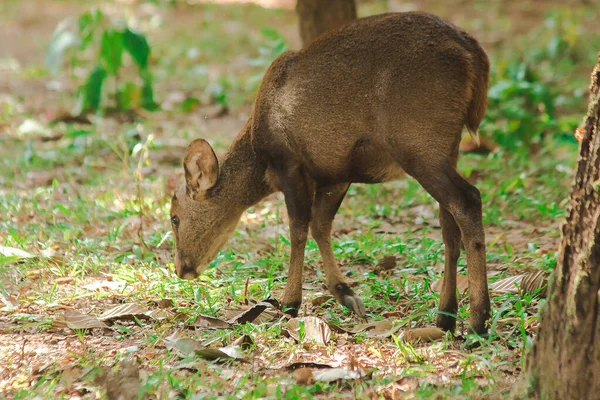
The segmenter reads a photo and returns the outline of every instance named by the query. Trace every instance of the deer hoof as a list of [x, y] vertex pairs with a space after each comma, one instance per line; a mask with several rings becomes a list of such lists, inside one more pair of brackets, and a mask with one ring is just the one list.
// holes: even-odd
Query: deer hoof
[[456, 318], [452, 316], [443, 314], [438, 314], [436, 322], [437, 327], [445, 331], [452, 332], [454, 332], [456, 325]]
[[354, 294], [350, 295], [344, 295], [342, 304], [348, 308], [356, 314], [359, 318], [364, 319], [366, 318], [366, 311], [364, 305], [362, 301], [359, 297]]

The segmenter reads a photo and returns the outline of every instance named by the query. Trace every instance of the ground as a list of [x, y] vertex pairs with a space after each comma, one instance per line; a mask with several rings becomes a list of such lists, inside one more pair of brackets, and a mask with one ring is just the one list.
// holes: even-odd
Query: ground
[[[6, 1], [0, 7], [0, 306], [0, 398], [90, 398], [122, 396], [156, 398], [397, 398], [454, 398], [506, 396], [519, 380], [523, 358], [535, 336], [540, 298], [531, 294], [492, 291], [493, 312], [489, 336], [481, 338], [467, 333], [468, 301], [464, 294], [460, 303], [458, 331], [432, 341], [410, 339], [411, 329], [433, 326], [437, 310], [436, 282], [441, 277], [444, 255], [435, 202], [411, 178], [385, 185], [352, 185], [335, 222], [335, 255], [364, 301], [371, 321], [385, 320], [372, 330], [355, 331], [361, 322], [327, 296], [315, 242], [308, 241], [303, 304], [299, 317], [316, 316], [318, 329], [332, 331], [324, 345], [307, 318], [295, 324], [269, 308], [251, 323], [226, 324], [202, 317], [206, 315], [228, 320], [266, 298], [279, 298], [283, 291], [289, 254], [287, 220], [282, 195], [274, 194], [244, 214], [236, 232], [205, 274], [196, 281], [180, 281], [173, 272], [173, 241], [169, 220], [169, 200], [182, 175], [181, 160], [187, 141], [200, 136], [209, 140], [221, 155], [248, 118], [260, 76], [280, 42], [293, 49], [300, 47], [292, 1], [173, 1]], [[571, 135], [585, 112], [587, 80], [600, 46], [595, 20], [600, 12], [584, 2], [537, 1], [388, 1], [361, 1], [359, 15], [416, 9], [437, 13], [475, 34], [489, 52], [493, 67], [490, 107], [480, 135], [502, 145], [489, 154], [463, 153], [458, 169], [482, 191], [490, 282], [526, 273], [553, 270], [567, 196], [577, 156], [577, 143]], [[158, 110], [90, 116], [91, 124], [53, 122], [72, 110], [76, 89], [90, 67], [91, 50], [70, 70], [51, 75], [43, 65], [55, 26], [69, 16], [74, 18], [96, 6], [109, 15], [123, 17], [148, 36]], [[106, 320], [106, 326], [82, 330], [81, 315], [98, 316], [115, 306], [131, 304], [139, 308]], [[210, 361], [198, 348], [235, 347], [238, 338], [246, 339], [239, 359]], [[328, 367], [343, 367], [346, 378], [325, 382], [318, 375]], [[529, 88], [533, 94], [549, 93], [554, 111], [543, 95], [515, 105], [514, 99]], [[512, 75], [511, 65], [528, 65]], [[465, 261], [461, 258], [458, 272], [466, 274]], [[518, 90], [501, 91], [514, 81]], [[9, 256], [12, 248], [26, 252]]]

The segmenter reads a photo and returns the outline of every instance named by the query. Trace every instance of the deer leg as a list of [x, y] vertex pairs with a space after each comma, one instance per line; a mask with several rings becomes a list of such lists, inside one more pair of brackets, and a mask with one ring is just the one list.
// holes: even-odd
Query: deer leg
[[314, 195], [314, 183], [305, 175], [301, 169], [297, 168], [280, 174], [280, 180], [282, 184], [285, 201], [289, 219], [291, 250], [290, 256], [288, 277], [282, 301], [283, 305], [288, 309], [290, 314], [296, 316], [302, 301], [302, 291], [304, 258], [305, 250], [311, 216], [311, 211]]
[[450, 212], [441, 206], [439, 218], [445, 250], [445, 263], [439, 309], [440, 313], [437, 317], [437, 326], [447, 331], [454, 331], [456, 323], [455, 316], [458, 310], [457, 292], [456, 288], [457, 284], [457, 262], [460, 255], [461, 243], [461, 233], [459, 228]]
[[[456, 171], [455, 167], [450, 164], [443, 165], [437, 164], [427, 165], [421, 164], [411, 166], [410, 170], [406, 169], [439, 203], [441, 207], [446, 209], [452, 216], [460, 231], [466, 254], [468, 275], [471, 329], [477, 333], [485, 333], [487, 329], [485, 325], [490, 316], [490, 302], [487, 282], [485, 237], [482, 220], [482, 204], [479, 190], [470, 184]], [[447, 283], [448, 275], [455, 277], [455, 272], [445, 275], [443, 283]], [[443, 301], [441, 305], [442, 309], [450, 304]], [[446, 265], [446, 272], [451, 268]], [[448, 223], [445, 227], [448, 231]], [[449, 286], [446, 290], [450, 290]]]
[[329, 290], [334, 296], [339, 303], [347, 307], [361, 318], [365, 318], [365, 309], [362, 301], [351, 289], [344, 278], [334, 257], [331, 240], [331, 236], [332, 222], [349, 187], [349, 184], [338, 184], [326, 186], [317, 187], [312, 213], [312, 218], [310, 224], [311, 233], [317, 244], [323, 260], [323, 267], [326, 278], [326, 282]]

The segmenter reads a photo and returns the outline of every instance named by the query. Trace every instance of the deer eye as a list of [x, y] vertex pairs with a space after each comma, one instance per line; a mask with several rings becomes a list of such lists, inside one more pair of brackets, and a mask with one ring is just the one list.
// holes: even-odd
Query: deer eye
[[171, 216], [171, 221], [174, 226], [177, 227], [179, 224], [179, 218], [177, 216], [173, 216], [172, 218]]

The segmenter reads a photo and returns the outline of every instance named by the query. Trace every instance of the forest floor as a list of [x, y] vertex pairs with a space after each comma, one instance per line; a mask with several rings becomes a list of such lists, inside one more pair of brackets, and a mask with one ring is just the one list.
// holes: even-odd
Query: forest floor
[[[469, 335], [464, 256], [459, 265], [461, 297], [456, 334], [438, 335], [434, 327], [444, 255], [435, 201], [412, 179], [379, 185], [353, 185], [334, 223], [334, 251], [342, 269], [364, 300], [371, 325], [366, 326], [327, 294], [316, 242], [308, 240], [305, 268], [304, 302], [298, 319], [291, 320], [260, 301], [280, 297], [285, 284], [289, 246], [286, 210], [281, 194], [274, 194], [245, 212], [235, 234], [198, 281], [181, 281], [173, 270], [173, 240], [169, 218], [170, 197], [182, 178], [181, 160], [188, 141], [199, 136], [208, 139], [221, 156], [248, 118], [261, 74], [281, 43], [295, 50], [300, 44], [292, 1], [244, 2], [185, 2], [6, 0], [0, 4], [0, 376], [0, 398], [158, 398], [477, 398], [506, 397], [520, 380], [525, 355], [538, 328], [539, 291], [519, 292], [512, 285], [492, 286], [493, 312], [489, 336]], [[541, 106], [526, 114], [522, 103], [493, 99], [480, 134], [502, 145], [487, 154], [463, 154], [458, 169], [482, 191], [489, 283], [540, 271], [551, 272], [555, 266], [566, 202], [577, 158], [577, 143], [571, 135], [585, 112], [589, 74], [600, 48], [597, 21], [600, 11], [579, 1], [389, 1], [361, 1], [360, 16], [389, 11], [424, 10], [439, 14], [473, 33], [489, 51], [494, 68], [492, 86], [512, 64], [524, 62], [536, 69], [537, 77], [524, 86], [548, 89], [556, 109], [549, 118], [539, 117]], [[110, 16], [124, 16], [148, 36], [159, 111], [110, 113], [90, 117], [90, 124], [58, 122], [74, 107], [76, 88], [92, 65], [95, 50], [86, 52], [69, 70], [50, 75], [44, 65], [54, 28], [67, 17], [75, 18], [96, 6]], [[508, 135], [533, 119], [538, 122], [526, 126], [552, 133], [531, 132], [523, 139]], [[518, 145], [530, 136], [533, 144]]]

